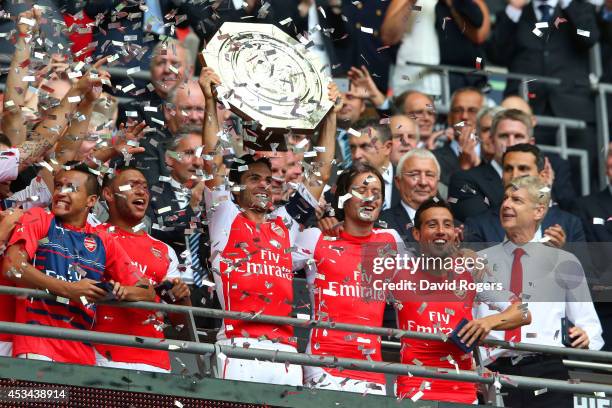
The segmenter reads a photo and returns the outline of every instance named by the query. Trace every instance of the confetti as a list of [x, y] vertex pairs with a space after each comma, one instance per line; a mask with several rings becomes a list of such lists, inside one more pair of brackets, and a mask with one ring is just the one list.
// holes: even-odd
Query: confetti
[[537, 396], [541, 395], [547, 392], [548, 391], [547, 388], [541, 388], [543, 389], [534, 390], [534, 395]]
[[577, 29], [577, 35], [583, 36], [588, 38], [589, 36], [590, 38], [590, 31], [583, 30], [579, 29]]
[[374, 30], [372, 28], [361, 26], [360, 29], [362, 32], [369, 34], [373, 34]]

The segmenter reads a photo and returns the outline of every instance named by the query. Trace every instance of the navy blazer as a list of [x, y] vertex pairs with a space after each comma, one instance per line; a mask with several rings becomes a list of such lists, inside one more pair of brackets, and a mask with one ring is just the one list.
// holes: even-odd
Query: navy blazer
[[386, 228], [392, 229], [396, 230], [403, 239], [408, 242], [416, 242], [412, 234], [411, 228], [412, 229], [414, 222], [410, 217], [402, 205], [399, 203], [382, 212], [379, 218], [379, 221], [383, 221], [387, 224]]
[[[503, 241], [506, 233], [502, 227], [499, 215], [499, 209], [492, 209], [478, 216], [470, 217], [465, 221], [464, 238], [464, 242], [485, 242], [498, 243]], [[566, 235], [566, 242], [586, 242], [585, 233], [579, 218], [567, 212], [562, 210], [557, 206], [551, 206], [548, 211], [542, 222], [541, 226], [543, 231], [552, 225], [559, 224], [563, 229]]]

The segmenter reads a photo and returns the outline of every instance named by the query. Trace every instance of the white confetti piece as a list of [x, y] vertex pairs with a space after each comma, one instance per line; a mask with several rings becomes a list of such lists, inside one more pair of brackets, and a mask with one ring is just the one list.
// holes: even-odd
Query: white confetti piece
[[535, 24], [535, 27], [539, 29], [546, 28], [548, 28], [549, 27], [548, 22], [539, 22]]
[[285, 25], [290, 24], [288, 23], [292, 22], [292, 18], [291, 17], [287, 17], [287, 18], [279, 22], [279, 24], [284, 26]]
[[307, 314], [298, 313], [297, 315], [297, 319], [306, 320], [310, 320], [310, 316]]
[[538, 28], [534, 28], [532, 31], [532, 33], [539, 37], [542, 37], [543, 36], [543, 32], [539, 29]]
[[36, 20], [35, 19], [31, 19], [23, 17], [21, 17], [19, 21], [20, 24], [24, 24], [32, 27], [36, 24]]
[[68, 102], [73, 103], [79, 103], [81, 101], [81, 97], [79, 96], [70, 96], [72, 97], [68, 97]]
[[81, 296], [80, 299], [83, 305], [88, 305], [89, 303], [86, 297], [85, 296]]
[[371, 340], [367, 338], [357, 337], [357, 342], [360, 343], [367, 344], [371, 344]]
[[119, 186], [119, 191], [123, 191], [122, 192], [131, 190], [131, 185], [127, 184], [125, 185], [123, 185]]
[[361, 26], [360, 29], [362, 32], [369, 34], [373, 34], [374, 30], [372, 28]]
[[550, 241], [551, 239], [551, 237], [546, 235], [542, 237], [539, 241], [540, 243], [544, 243]]
[[352, 128], [349, 128], [347, 132], [351, 135], [356, 137], [360, 137], [361, 135], [362, 134], [358, 131]]
[[135, 73], [140, 71], [140, 67], [139, 66], [135, 66], [135, 67], [130, 68], [126, 70], [127, 74], [127, 75], [131, 75]]
[[541, 388], [543, 389], [534, 390], [534, 395], [537, 396], [541, 395], [547, 392], [548, 391], [547, 388]]
[[157, 212], [159, 214], [161, 214], [171, 211], [171, 206], [168, 206], [160, 208]]
[[594, 217], [593, 220], [593, 224], [596, 225], [604, 225], [605, 222], [604, 221], [602, 218]]
[[59, 303], [65, 304], [69, 304], [70, 302], [71, 301], [67, 298], [62, 297], [58, 296], [57, 295], [56, 300]]
[[583, 30], [579, 29], [577, 29], [577, 35], [583, 36], [588, 38], [589, 36], [590, 38], [590, 31]]
[[181, 349], [181, 347], [173, 344], [170, 344], [168, 347], [169, 350], [177, 350]]
[[179, 408], [183, 408], [183, 404], [180, 401], [176, 400], [175, 399], [174, 404], [175, 406]]
[[423, 391], [419, 391], [415, 393], [410, 399], [414, 402], [418, 401], [424, 394], [424, 392]]
[[348, 193], [340, 197], [339, 198], [338, 203], [338, 207], [339, 209], [343, 209], [345, 202], [352, 197], [352, 193]]

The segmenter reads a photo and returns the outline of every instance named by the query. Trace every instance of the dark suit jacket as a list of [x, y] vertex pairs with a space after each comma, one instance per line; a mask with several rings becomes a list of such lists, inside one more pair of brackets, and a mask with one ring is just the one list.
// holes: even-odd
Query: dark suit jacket
[[[173, 248], [180, 260], [180, 254], [186, 249], [185, 236], [185, 229], [190, 228], [190, 223], [196, 221], [196, 215], [189, 205], [185, 209], [181, 210], [175, 196], [174, 190], [169, 182], [157, 182], [151, 189], [151, 196], [147, 214], [153, 224], [156, 224], [164, 229], [152, 228], [151, 235], [155, 238], [164, 242]], [[160, 215], [157, 211], [168, 206], [172, 207], [170, 211], [165, 212]], [[203, 236], [200, 242], [202, 248], [207, 239]], [[201, 258], [201, 262], [204, 263], [206, 258]], [[204, 254], [201, 250], [199, 254]]]
[[[580, 218], [583, 224], [588, 242], [612, 242], [612, 220], [607, 219], [612, 216], [612, 196], [608, 187], [603, 190], [586, 197], [579, 198], [575, 202], [572, 212]], [[604, 221], [603, 225], [593, 223], [594, 218], [600, 218]]]
[[[316, 4], [319, 23], [326, 53], [330, 61], [332, 74], [334, 76], [346, 76], [346, 70], [343, 70], [341, 62], [338, 57], [336, 49], [340, 47], [346, 47], [349, 42], [346, 28], [346, 24], [342, 19], [342, 15], [334, 13], [327, 0], [316, 0]], [[298, 9], [299, 0], [272, 0], [270, 10], [273, 15], [272, 22], [288, 34], [295, 38], [300, 34], [308, 31], [308, 14], [305, 16], [301, 16]], [[291, 16], [292, 22], [283, 26], [278, 23], [284, 20]], [[321, 8], [325, 13], [325, 17], [320, 13]]]
[[[562, 79], [562, 84], [553, 86], [535, 82], [529, 84], [529, 90], [535, 95], [530, 101], [535, 114], [544, 113], [547, 103], [552, 108], [552, 112], [557, 116], [580, 119], [590, 122], [594, 121], [594, 102], [590, 95], [589, 72], [589, 49], [599, 40], [599, 30], [597, 26], [594, 7], [585, 0], [573, 0], [566, 9], [562, 10], [559, 5], [555, 9], [547, 29], [542, 29], [543, 35], [540, 39], [532, 33], [536, 22], [536, 15], [531, 3], [524, 7], [518, 23], [514, 23], [503, 10], [498, 14], [496, 24], [490, 41], [489, 56], [492, 62], [508, 67], [511, 72], [533, 74], [549, 77], [556, 77]], [[517, 94], [518, 82], [508, 83], [505, 94]], [[590, 31], [589, 37], [578, 35], [577, 29]], [[558, 17], [567, 20], [555, 26], [554, 22]]]
[[[586, 237], [589, 244], [590, 256], [593, 267], [592, 271], [585, 269], [586, 276], [594, 277], [594, 281], [604, 287], [612, 287], [612, 220], [607, 220], [612, 214], [612, 196], [608, 186], [603, 190], [575, 201], [573, 211], [582, 221], [586, 233]], [[595, 301], [595, 307], [601, 320], [605, 345], [603, 350], [612, 351], [612, 297], [610, 290], [592, 291], [594, 299], [600, 302]], [[604, 222], [599, 221], [595, 223], [593, 218], [600, 218]]]
[[544, 156], [548, 158], [555, 175], [551, 191], [553, 199], [557, 202], [562, 209], [568, 211], [571, 209], [573, 202], [576, 198], [578, 196], [571, 181], [570, 164], [568, 160], [555, 153], [548, 153]]
[[459, 161], [458, 157], [451, 148], [449, 141], [443, 146], [432, 151], [440, 165], [441, 169], [440, 181], [445, 185], [449, 185], [451, 178], [453, 174], [460, 170]]
[[[342, 13], [346, 18], [346, 25], [348, 33], [346, 46], [335, 45], [339, 62], [342, 63], [342, 71], [347, 72], [351, 66], [357, 66], [366, 65], [374, 81], [382, 93], [386, 95], [388, 84], [389, 66], [395, 62], [396, 58], [397, 46], [384, 49], [380, 37], [380, 28], [390, 2], [377, 0], [361, 0], [360, 2], [342, 1]], [[362, 32], [361, 27], [371, 28], [373, 33]]]
[[415, 220], [411, 219], [401, 203], [398, 204], [389, 209], [383, 211], [379, 217], [379, 221], [383, 221], [387, 223], [386, 229], [387, 228], [396, 230], [403, 239], [408, 242], [416, 242], [412, 234], [411, 230]]
[[[465, 242], [475, 242], [498, 243], [503, 241], [505, 236], [505, 232], [502, 227], [499, 215], [499, 208], [495, 209], [491, 209], [486, 212], [475, 217], [470, 217], [466, 220], [464, 232]], [[553, 225], [558, 224], [562, 227], [566, 235], [566, 242], [586, 242], [585, 233], [579, 218], [567, 212], [562, 210], [557, 206], [551, 206], [541, 224], [542, 231]]]
[[[455, 216], [460, 220], [464, 221], [469, 217], [483, 213], [490, 208], [500, 208], [504, 192], [501, 179], [493, 167], [488, 163], [483, 162], [480, 166], [466, 171], [458, 171], [451, 179], [448, 197], [458, 201], [449, 200]], [[547, 154], [546, 156], [549, 160], [555, 175], [551, 193], [554, 201], [559, 203], [561, 209], [569, 209], [576, 195], [571, 179], [569, 162], [556, 154]]]
[[460, 170], [453, 175], [450, 182], [448, 195], [450, 204], [455, 217], [461, 221], [465, 221], [468, 217], [477, 215], [485, 212], [490, 208], [500, 208], [504, 192], [501, 178], [490, 163], [483, 163], [479, 166], [466, 171]]

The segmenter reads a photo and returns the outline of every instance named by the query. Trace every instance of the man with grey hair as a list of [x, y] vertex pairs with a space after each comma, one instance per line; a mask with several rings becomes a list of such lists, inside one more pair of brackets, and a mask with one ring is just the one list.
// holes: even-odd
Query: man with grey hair
[[[506, 236], [504, 242], [480, 252], [479, 256], [486, 258], [489, 271], [494, 281], [501, 283], [503, 289], [510, 290], [528, 304], [531, 315], [531, 324], [505, 332], [491, 331], [488, 337], [492, 339], [559, 347], [567, 347], [597, 350], [603, 347], [602, 328], [593, 305], [582, 265], [573, 254], [544, 244], [537, 238], [537, 232], [549, 208], [550, 190], [539, 177], [527, 176], [513, 179], [505, 189], [500, 217]], [[486, 365], [493, 371], [508, 375], [525, 375], [566, 380], [570, 377], [560, 357], [533, 353], [526, 353], [509, 349], [482, 350]], [[507, 387], [502, 387], [505, 406], [515, 407], [527, 405], [537, 407], [572, 407], [572, 394], [548, 392], [534, 398], [531, 390]], [[492, 313], [487, 306], [480, 304], [473, 307], [473, 317], [477, 319], [488, 316]]]
[[196, 80], [190, 79], [176, 87], [169, 95], [170, 100], [164, 104], [162, 113], [166, 124], [162, 129], [156, 129], [148, 134], [141, 140], [140, 144], [146, 151], [134, 156], [135, 165], [143, 174], [150, 185], [157, 185], [160, 176], [169, 176], [169, 171], [165, 163], [165, 155], [168, 143], [173, 140], [180, 134], [197, 133], [201, 132], [203, 124], [205, 111], [204, 96]]
[[399, 191], [400, 202], [389, 209], [382, 212], [380, 220], [387, 223], [387, 227], [395, 230], [408, 241], [416, 242], [411, 232], [416, 212], [422, 203], [438, 194], [440, 171], [440, 166], [436, 158], [431, 151], [419, 147], [404, 154], [399, 161], [397, 168], [397, 173], [394, 178], [394, 182]]

